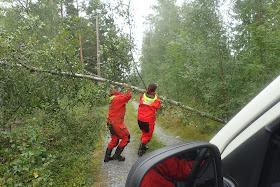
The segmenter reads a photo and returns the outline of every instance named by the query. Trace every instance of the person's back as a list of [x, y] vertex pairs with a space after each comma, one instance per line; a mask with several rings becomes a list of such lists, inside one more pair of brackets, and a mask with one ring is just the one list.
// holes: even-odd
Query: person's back
[[[109, 109], [109, 113], [107, 119], [107, 126], [110, 132], [111, 136], [111, 140], [107, 146], [104, 161], [105, 162], [112, 160], [124, 161], [126, 159], [125, 158], [121, 156], [121, 154], [125, 147], [130, 141], [130, 134], [125, 124], [124, 125], [125, 108], [125, 104], [130, 100], [132, 96], [131, 97], [132, 92], [130, 91], [119, 94], [119, 91], [117, 95], [116, 96], [114, 92], [111, 96], [108, 101], [110, 105]], [[111, 158], [111, 155], [112, 149], [117, 146], [115, 153]]]
[[156, 95], [153, 95], [145, 93], [141, 96], [138, 111], [138, 120], [145, 122], [152, 122], [156, 120], [155, 111], [156, 110], [160, 109], [161, 105], [160, 100]]
[[144, 92], [140, 98], [140, 101], [138, 111], [138, 116], [137, 116], [139, 128], [140, 128], [142, 132], [141, 139], [141, 143], [139, 147], [138, 154], [140, 156], [141, 156], [145, 153], [148, 148], [146, 144], [151, 140], [154, 129], [155, 123], [156, 118], [155, 111], [161, 108], [161, 103], [159, 98], [157, 97], [155, 92], [157, 87], [155, 84], [150, 84], [147, 89], [145, 94]]
[[130, 92], [112, 96], [110, 97], [113, 97], [111, 102], [110, 104], [108, 116], [107, 118], [108, 122], [113, 123], [123, 123], [124, 121], [125, 109], [125, 105], [131, 98], [131, 90]]

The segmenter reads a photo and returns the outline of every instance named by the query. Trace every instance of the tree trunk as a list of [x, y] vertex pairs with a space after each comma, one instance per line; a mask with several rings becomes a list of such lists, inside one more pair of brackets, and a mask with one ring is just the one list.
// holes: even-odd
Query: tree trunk
[[82, 71], [84, 69], [83, 56], [82, 42], [82, 39], [80, 33], [79, 34], [79, 41], [80, 49], [80, 53], [81, 67]]
[[96, 16], [96, 28], [97, 42], [97, 73], [98, 77], [101, 77], [101, 71], [100, 64], [100, 60], [99, 45], [99, 29], [98, 16]]
[[[226, 107], [227, 100], [227, 88], [225, 86], [225, 81], [224, 72], [223, 63], [221, 50], [219, 48], [219, 60], [220, 72], [222, 83], [222, 87], [223, 85], [221, 92], [222, 92], [223, 102]], [[228, 119], [228, 108], [227, 106], [226, 109], [225, 116], [224, 116], [227, 121]]]
[[[116, 82], [100, 77], [90, 76], [92, 75], [75, 74], [67, 72], [61, 72], [46, 70], [38, 68], [33, 67], [29, 67], [23, 64], [18, 62], [18, 64], [16, 64], [16, 66], [21, 67], [27, 69], [31, 71], [34, 71], [42, 73], [48, 73], [53, 75], [64, 76], [70, 76], [70, 77], [86, 79], [93, 80], [99, 82], [105, 82], [110, 84], [115, 85], [122, 87], [127, 87], [133, 90], [144, 94], [145, 90], [134, 86], [123, 83]], [[215, 121], [221, 123], [225, 124], [227, 122], [214, 116], [208, 113], [200, 111], [185, 105], [179, 102], [172, 100], [166, 98], [162, 96], [158, 96], [161, 100], [173, 105], [175, 105], [179, 107], [187, 110], [197, 114], [204, 117]], [[5, 62], [1, 62], [0, 60], [0, 64], [5, 65], [12, 66]]]
[[[259, 22], [259, 26], [263, 25], [262, 24], [262, 4], [261, 0], [260, 0], [259, 5], [259, 10], [258, 14]], [[263, 48], [262, 44], [258, 47], [260, 47], [259, 51], [260, 59], [260, 64], [263, 64], [264, 62], [263, 57], [264, 59], [263, 54]]]

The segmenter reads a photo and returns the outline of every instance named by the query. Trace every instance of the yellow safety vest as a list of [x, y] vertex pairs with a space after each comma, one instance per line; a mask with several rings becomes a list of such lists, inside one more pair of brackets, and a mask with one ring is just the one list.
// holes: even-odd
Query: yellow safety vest
[[116, 95], [113, 95], [108, 98], [107, 99], [108, 104], [110, 104], [115, 96]]
[[155, 97], [153, 99], [146, 96], [146, 92], [145, 94], [144, 92], [143, 96], [142, 100], [143, 98], [143, 102], [144, 104], [148, 104], [148, 105], [154, 102], [157, 98], [156, 94]]

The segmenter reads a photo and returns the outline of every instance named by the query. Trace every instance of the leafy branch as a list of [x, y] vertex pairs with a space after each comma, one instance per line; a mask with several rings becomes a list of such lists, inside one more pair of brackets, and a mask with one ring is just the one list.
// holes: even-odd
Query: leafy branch
[[[15, 64], [16, 65], [11, 65], [6, 62], [2, 61], [0, 61], [1, 66], [2, 65], [13, 66], [21, 67], [31, 71], [31, 72], [36, 71], [34, 72], [47, 73], [54, 75], [61, 76], [68, 76], [72, 77], [77, 78], [87, 79], [99, 82], [105, 82], [110, 84], [115, 85], [122, 87], [127, 87], [133, 90], [141, 93], [145, 92], [145, 90], [125, 83], [116, 82], [100, 77], [98, 77], [90, 75], [79, 74], [66, 72], [61, 71], [61, 72], [50, 70], [45, 70], [40, 68], [32, 67], [27, 66], [21, 63]], [[227, 122], [223, 120], [212, 115], [208, 113], [197, 110], [191, 107], [185, 105], [179, 102], [169, 99], [166, 98], [162, 96], [158, 96], [161, 100], [173, 105], [175, 105], [179, 107], [195, 113], [204, 117], [215, 121], [221, 123], [225, 124]]]

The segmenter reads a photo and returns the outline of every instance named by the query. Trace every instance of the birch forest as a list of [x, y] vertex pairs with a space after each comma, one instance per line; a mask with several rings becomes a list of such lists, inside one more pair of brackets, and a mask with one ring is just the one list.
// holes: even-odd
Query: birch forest
[[[144, 91], [150, 83], [157, 83], [157, 93], [163, 101], [162, 110], [158, 115], [166, 115], [174, 107], [180, 108], [177, 113], [172, 113], [172, 118], [178, 118], [186, 126], [190, 124], [189, 117], [195, 114], [197, 118], [208, 118], [209, 124], [217, 124], [208, 128], [207, 123], [201, 124], [200, 120], [192, 122], [198, 127], [204, 128], [206, 133], [214, 133], [229, 120], [266, 86], [280, 74], [280, 0], [186, 0], [178, 2], [174, 0], [157, 0], [155, 6], [151, 7], [155, 13], [145, 15], [145, 30], [140, 51], [136, 46], [134, 27], [136, 23], [129, 0], [0, 0], [0, 186], [92, 186], [99, 180], [91, 170], [96, 166], [91, 157], [99, 145], [99, 141], [105, 132], [104, 127], [106, 116], [108, 90], [112, 85], [130, 87], [136, 95]], [[141, 56], [134, 55], [138, 52]]]

